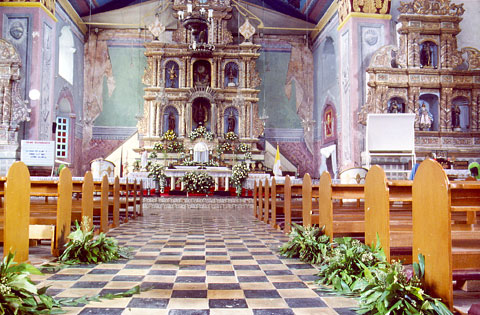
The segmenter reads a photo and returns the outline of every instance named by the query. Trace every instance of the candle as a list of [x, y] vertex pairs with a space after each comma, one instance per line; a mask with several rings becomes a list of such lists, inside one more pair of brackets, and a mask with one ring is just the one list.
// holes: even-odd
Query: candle
[[192, 13], [193, 9], [192, 11], [192, 4], [188, 3], [190, 4], [187, 4], [187, 11], [188, 13]]

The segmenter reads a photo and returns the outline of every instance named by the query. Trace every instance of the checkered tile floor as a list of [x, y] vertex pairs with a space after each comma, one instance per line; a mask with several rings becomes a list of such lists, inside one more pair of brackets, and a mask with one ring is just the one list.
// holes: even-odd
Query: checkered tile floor
[[82, 307], [68, 308], [69, 314], [213, 314], [257, 314], [354, 314], [351, 308], [357, 304], [354, 300], [325, 294], [314, 290], [317, 286], [313, 283], [316, 271], [313, 267], [294, 259], [287, 259], [279, 256], [276, 250], [287, 238], [281, 233], [254, 219], [250, 207], [242, 210], [217, 209], [213, 210], [192, 209], [152, 210], [144, 216], [121, 226], [107, 234], [117, 238], [122, 245], [134, 248], [134, 259], [99, 265], [81, 265], [61, 270], [54, 274], [35, 276], [34, 280], [50, 286], [48, 292], [58, 297], [76, 297], [124, 291], [138, 285], [149, 290], [130, 297], [91, 303]]

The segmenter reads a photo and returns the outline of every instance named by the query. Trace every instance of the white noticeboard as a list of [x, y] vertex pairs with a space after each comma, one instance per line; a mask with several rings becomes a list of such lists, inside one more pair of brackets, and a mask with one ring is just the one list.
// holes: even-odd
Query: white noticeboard
[[414, 127], [415, 119], [415, 114], [369, 114], [367, 117], [366, 142], [367, 168], [370, 168], [371, 158], [373, 155], [379, 156], [383, 155], [394, 156], [410, 156], [412, 160], [412, 166], [415, 162], [415, 131]]
[[48, 141], [26, 140], [21, 140], [21, 161], [30, 166], [47, 166], [52, 167], [54, 166], [55, 150], [55, 141]]
[[415, 143], [414, 125], [415, 119], [415, 114], [369, 114], [367, 117], [367, 133], [366, 146], [367, 152], [404, 152], [406, 153], [414, 151]]

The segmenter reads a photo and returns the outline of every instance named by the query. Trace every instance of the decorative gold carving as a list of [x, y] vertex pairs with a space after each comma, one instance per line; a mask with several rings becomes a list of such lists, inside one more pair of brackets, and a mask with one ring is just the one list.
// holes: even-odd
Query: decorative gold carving
[[0, 2], [4, 2], [6, 3], [10, 2], [13, 3], [17, 2], [24, 3], [30, 3], [34, 2], [39, 3], [45, 7], [48, 11], [52, 13], [53, 17], [55, 14], [55, 12], [56, 0], [3, 0]]
[[144, 71], [144, 74], [142, 78], [142, 83], [146, 85], [151, 85], [153, 84], [152, 79], [153, 75], [152, 71], [153, 73], [153, 60], [149, 58], [148, 61], [147, 66]]
[[342, 23], [352, 11], [351, 4], [350, 0], [337, 0], [338, 4], [338, 11], [339, 19], [340, 23]]
[[229, 44], [233, 42], [233, 37], [232, 33], [225, 28], [223, 30], [223, 43], [225, 44]]
[[256, 88], [260, 86], [261, 84], [261, 78], [258, 71], [256, 69], [256, 64], [255, 60], [251, 60], [250, 63], [249, 70], [250, 68], [250, 82], [249, 87], [252, 88]]
[[453, 3], [449, 0], [415, 0], [411, 2], [401, 2], [398, 9], [400, 13], [407, 14], [432, 15], [438, 15], [461, 16], [466, 11], [463, 7], [463, 3], [458, 5]]
[[376, 13], [383, 14], [387, 14], [390, 1], [391, 0], [353, 0], [353, 8], [354, 12], [358, 12], [374, 14]]
[[186, 41], [185, 40], [185, 29], [182, 27], [178, 27], [172, 34], [172, 39], [173, 41], [178, 43]]
[[478, 49], [471, 47], [466, 47], [461, 50], [462, 55], [466, 53], [467, 57], [466, 62], [467, 60], [468, 66], [468, 70], [479, 69], [480, 69], [480, 52]]
[[250, 42], [250, 38], [255, 34], [255, 27], [250, 23], [248, 17], [239, 29], [240, 34], [244, 37], [244, 42]]
[[27, 105], [27, 101], [22, 99], [19, 86], [21, 61], [19, 55], [13, 45], [5, 40], [0, 39], [0, 120], [0, 144], [17, 144], [16, 132], [21, 122], [30, 120], [29, 114], [30, 110]]

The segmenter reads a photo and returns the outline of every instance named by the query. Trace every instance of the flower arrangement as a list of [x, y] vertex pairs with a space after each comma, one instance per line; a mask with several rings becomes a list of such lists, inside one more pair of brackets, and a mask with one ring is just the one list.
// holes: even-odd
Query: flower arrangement
[[149, 155], [149, 156], [150, 159], [154, 159], [158, 157], [156, 156], [158, 156], [156, 151], [152, 151]]
[[232, 186], [236, 188], [236, 191], [237, 195], [241, 195], [242, 186], [244, 182], [248, 176], [248, 172], [249, 170], [248, 165], [244, 162], [242, 162], [237, 164], [232, 167], [232, 171], [231, 182]]
[[196, 193], [208, 193], [210, 189], [214, 184], [214, 180], [212, 176], [206, 173], [202, 172], [192, 172], [187, 172], [184, 176], [179, 179], [184, 185], [186, 191]]
[[175, 140], [171, 140], [164, 144], [162, 143], [155, 143], [155, 144], [153, 148], [154, 152], [174, 153], [179, 153], [184, 151], [184, 147], [183, 143]]
[[245, 160], [251, 160], [252, 158], [252, 152], [246, 152], [244, 156]]
[[149, 172], [148, 177], [152, 177], [162, 188], [166, 183], [166, 176], [164, 172], [164, 169], [165, 167], [157, 163], [156, 164], [152, 164], [148, 166], [148, 170]]
[[162, 135], [161, 140], [163, 140], [172, 141], [177, 139], [177, 134], [172, 130], [168, 130]]
[[239, 139], [238, 135], [233, 132], [228, 132], [224, 134], [224, 139], [227, 140], [231, 141], [235, 141]]
[[200, 126], [191, 132], [189, 136], [190, 140], [194, 141], [195, 139], [203, 137], [207, 140], [210, 141], [212, 141], [214, 137], [212, 132], [207, 131], [206, 127], [204, 126]]
[[236, 151], [242, 153], [246, 153], [250, 151], [250, 145], [243, 143], [241, 143], [237, 146]]

